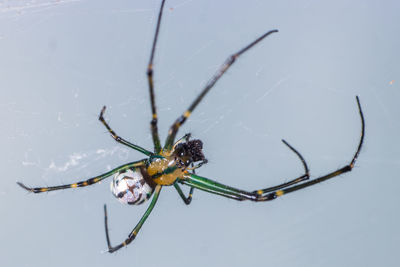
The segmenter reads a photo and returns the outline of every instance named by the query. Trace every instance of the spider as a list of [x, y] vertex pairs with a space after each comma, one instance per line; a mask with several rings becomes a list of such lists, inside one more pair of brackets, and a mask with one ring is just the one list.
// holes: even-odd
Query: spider
[[[140, 152], [147, 156], [147, 158], [122, 165], [95, 177], [77, 183], [47, 187], [29, 187], [19, 182], [16, 183], [24, 189], [34, 193], [39, 193], [63, 189], [89, 186], [99, 182], [114, 174], [111, 184], [111, 190], [114, 196], [123, 204], [140, 205], [153, 196], [149, 206], [140, 220], [125, 240], [116, 246], [112, 246], [110, 242], [106, 204], [104, 208], [105, 231], [108, 248], [108, 252], [112, 253], [129, 244], [134, 240], [144, 223], [152, 211], [164, 186], [173, 186], [187, 206], [191, 203], [193, 192], [195, 188], [225, 197], [240, 201], [247, 200], [258, 202], [265, 201], [270, 201], [289, 193], [317, 184], [352, 170], [363, 144], [365, 126], [363, 114], [358, 96], [356, 98], [359, 113], [361, 120], [361, 137], [355, 153], [351, 160], [347, 165], [320, 177], [310, 180], [309, 169], [302, 155], [286, 141], [282, 140], [285, 145], [299, 158], [304, 168], [304, 174], [294, 179], [279, 185], [253, 191], [248, 191], [228, 186], [201, 176], [196, 175], [195, 170], [207, 162], [203, 152], [203, 142], [198, 139], [191, 140], [191, 135], [187, 134], [175, 142], [178, 131], [204, 97], [216, 83], [240, 56], [268, 36], [278, 31], [272, 29], [229, 57], [218, 70], [184, 113], [170, 127], [166, 141], [162, 148], [158, 132], [153, 77], [153, 61], [162, 18], [165, 0], [162, 0], [159, 12], [147, 71], [152, 117], [150, 125], [154, 149], [154, 153], [128, 141], [116, 134], [104, 119], [105, 105], [100, 112], [99, 119], [109, 132], [115, 141]], [[185, 185], [191, 187], [187, 197], [183, 192], [180, 185]]]

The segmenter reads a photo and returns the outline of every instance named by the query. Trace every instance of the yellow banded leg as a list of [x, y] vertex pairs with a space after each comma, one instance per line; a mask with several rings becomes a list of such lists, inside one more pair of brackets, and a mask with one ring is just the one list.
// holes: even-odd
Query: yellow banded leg
[[104, 106], [101, 111], [99, 117], [99, 119], [102, 123], [107, 129], [115, 141], [134, 149], [148, 156], [152, 155], [153, 153], [137, 145], [133, 144], [117, 135], [107, 123], [104, 118], [104, 113], [106, 109], [106, 106]]
[[291, 186], [309, 179], [309, 170], [306, 162], [301, 154], [293, 147], [287, 142], [286, 141], [282, 139], [282, 141], [291, 151], [295, 153], [302, 163], [304, 168], [304, 174], [301, 176], [295, 179], [288, 181], [290, 182], [283, 183], [279, 185], [267, 188], [254, 191], [253, 193], [255, 193], [260, 197], [261, 197], [266, 194], [266, 193], [275, 191], [284, 188]]
[[224, 74], [235, 61], [241, 55], [250, 49], [255, 45], [266, 37], [273, 33], [277, 32], [277, 30], [272, 30], [262, 35], [242, 49], [228, 57], [222, 65], [207, 83], [200, 93], [195, 99], [189, 107], [174, 123], [170, 128], [166, 142], [164, 147], [167, 151], [172, 147], [177, 133], [179, 129], [200, 102], [209, 91]]
[[151, 107], [152, 112], [151, 129], [155, 153], [159, 153], [161, 150], [161, 146], [158, 132], [157, 119], [158, 121], [155, 100], [154, 86], [153, 75], [153, 61], [155, 53], [158, 36], [161, 24], [161, 22], [165, 0], [161, 1], [161, 6], [159, 12], [157, 23], [151, 51], [149, 62], [146, 74], [147, 74], [150, 97]]
[[169, 150], [172, 146], [174, 142], [176, 135], [179, 129], [184, 123], [190, 116], [191, 115], [191, 111], [187, 110], [176, 120], [170, 128], [168, 134], [168, 135], [164, 148], [167, 150]]
[[158, 131], [158, 119], [156, 107], [155, 102], [154, 86], [153, 79], [153, 71], [152, 64], [148, 65], [147, 73], [149, 89], [151, 106], [152, 114], [152, 119], [150, 123], [150, 125], [152, 136], [154, 147], [155, 153], [159, 153], [161, 149], [161, 146]]
[[352, 171], [353, 168], [361, 150], [363, 144], [365, 131], [365, 122], [359, 98], [360, 97], [356, 96], [357, 105], [360, 118], [361, 122], [361, 133], [360, 138], [357, 149], [352, 158], [349, 164], [341, 168], [322, 176], [306, 182], [293, 186], [284, 188], [275, 192], [270, 193], [265, 195], [259, 195], [259, 199], [271, 200], [281, 196], [285, 194], [297, 191], [316, 184], [320, 183], [348, 172]]
[[191, 203], [194, 189], [193, 187], [190, 187], [190, 191], [189, 192], [188, 197], [186, 197], [178, 183], [178, 181], [177, 181], [173, 184], [175, 188], [185, 204], [188, 205]]
[[104, 205], [105, 221], [105, 229], [108, 248], [108, 253], [112, 253], [129, 244], [134, 240], [141, 228], [144, 223], [152, 211], [157, 201], [160, 192], [162, 187], [161, 185], [157, 185], [155, 189], [154, 195], [152, 200], [149, 206], [144, 214], [138, 223], [133, 230], [132, 230], [127, 239], [126, 239], [121, 243], [119, 245], [113, 246], [111, 244], [109, 236], [108, 223], [108, 219], [106, 205]]
[[98, 176], [82, 181], [75, 183], [56, 186], [46, 187], [29, 187], [20, 182], [17, 182], [17, 184], [26, 190], [35, 193], [41, 193], [45, 192], [72, 188], [83, 187], [91, 185], [97, 183], [110, 176], [121, 171], [131, 168], [145, 165], [145, 160], [141, 160], [141, 161], [132, 162], [127, 164], [125, 164]]

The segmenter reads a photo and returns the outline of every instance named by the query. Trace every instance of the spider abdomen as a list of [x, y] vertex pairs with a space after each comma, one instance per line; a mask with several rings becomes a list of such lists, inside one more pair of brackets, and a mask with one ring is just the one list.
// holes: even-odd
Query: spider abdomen
[[150, 198], [153, 192], [154, 188], [147, 183], [142, 173], [140, 168], [133, 168], [125, 171], [119, 172], [115, 175], [110, 185], [110, 188], [113, 194], [120, 202], [124, 204], [137, 205], [141, 204]]

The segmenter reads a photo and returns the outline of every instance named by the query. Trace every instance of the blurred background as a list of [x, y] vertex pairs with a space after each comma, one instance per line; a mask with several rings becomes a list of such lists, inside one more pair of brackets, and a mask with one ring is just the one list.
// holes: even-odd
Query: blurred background
[[400, 66], [399, 61], [400, 33], [399, 1], [255, 1], [169, 0], [166, 4], [154, 65], [156, 96], [161, 139], [165, 140], [168, 127], [186, 108], [226, 58], [266, 31], [280, 29], [241, 57], [211, 91], [182, 128], [180, 136], [189, 131], [204, 142], [204, 150], [209, 163], [197, 171], [201, 175], [245, 190], [253, 190], [282, 183], [302, 174], [302, 166], [297, 157], [280, 142], [283, 137], [307, 159], [313, 178], [323, 175], [348, 163], [356, 149], [360, 134], [360, 123], [355, 96], [360, 96], [366, 122], [365, 144], [353, 172], [267, 203], [238, 202], [195, 190], [192, 204], [186, 207], [173, 188], [163, 188], [159, 201], [135, 241], [115, 254], [102, 253], [107, 249], [104, 231], [103, 204], [108, 204], [111, 241], [114, 245], [124, 240], [147, 208], [147, 204], [139, 206], [123, 206], [109, 193], [109, 180], [90, 187], [34, 195], [24, 191], [14, 183], [19, 180], [30, 186], [48, 186], [81, 181], [128, 162], [144, 158], [141, 154], [116, 143], [97, 119], [102, 106], [107, 104], [106, 119], [119, 135], [148, 149], [153, 149], [148, 123], [151, 119], [146, 72], [160, 1], [114, 0], [4, 1], [0, 2], [0, 136], [2, 176], [0, 180], [0, 266], [254, 266], [398, 266], [400, 182], [399, 133]]

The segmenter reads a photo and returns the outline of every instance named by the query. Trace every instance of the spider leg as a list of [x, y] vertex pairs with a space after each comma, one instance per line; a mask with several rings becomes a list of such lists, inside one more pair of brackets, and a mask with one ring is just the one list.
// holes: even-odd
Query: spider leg
[[361, 150], [363, 144], [365, 129], [365, 122], [359, 98], [357, 95], [356, 97], [359, 113], [361, 120], [361, 135], [358, 147], [350, 163], [347, 165], [325, 175], [303, 183], [298, 185], [282, 189], [275, 192], [270, 193], [266, 195], [262, 195], [262, 197], [267, 199], [271, 198], [275, 198], [291, 192], [294, 192], [301, 189], [323, 182], [327, 180], [348, 172], [352, 171], [353, 168]]
[[186, 197], [182, 190], [177, 181], [173, 184], [178, 193], [186, 205], [189, 205], [191, 203], [192, 199], [193, 191], [194, 191], [194, 187], [190, 187], [190, 191], [189, 192], [188, 197]]
[[225, 185], [207, 178], [188, 173], [184, 177], [184, 179], [179, 180], [180, 183], [208, 192], [237, 200], [241, 201], [242, 200], [252, 200], [256, 201], [257, 197], [255, 193], [239, 189]]
[[196, 164], [197, 165], [192, 164], [192, 167], [188, 168], [186, 168], [186, 170], [190, 170], [193, 171], [194, 174], [195, 169], [197, 169], [201, 167], [203, 165], [208, 163], [208, 160], [207, 159], [203, 159], [200, 163]]
[[[296, 181], [296, 179], [288, 183], [292, 184], [288, 186], [284, 184], [278, 186], [254, 191], [251, 192], [231, 187], [206, 178], [187, 173], [179, 182], [205, 191], [241, 201], [243, 200], [260, 201], [269, 201], [288, 193], [296, 191], [322, 182], [348, 172], [352, 170], [360, 152], [363, 144], [365, 128], [364, 118], [359, 99], [357, 95], [356, 99], [361, 120], [361, 137], [356, 151], [352, 159], [349, 164], [339, 169], [329, 173], [326, 175], [293, 186], [293, 181]], [[308, 169], [305, 164], [306, 174]], [[280, 187], [280, 190], [273, 190]], [[302, 160], [303, 164], [306, 162]], [[290, 147], [288, 147], [295, 151], [295, 150]]]
[[[190, 191], [189, 192], [188, 197], [186, 197], [178, 183], [178, 180], [173, 184], [178, 193], [186, 205], [189, 205], [191, 203], [194, 189], [194, 187], [190, 187]], [[192, 173], [195, 174], [195, 169], [193, 162], [192, 165]], [[185, 136], [187, 136], [186, 134]]]
[[153, 77], [153, 61], [157, 43], [161, 22], [165, 0], [163, 0], [160, 8], [157, 23], [156, 29], [153, 41], [151, 53], [146, 73], [148, 78], [148, 82], [150, 97], [151, 106], [152, 114], [152, 119], [150, 123], [155, 152], [158, 153], [161, 151], [161, 146], [158, 132], [158, 128], [157, 124], [158, 120], [156, 107], [155, 102], [154, 86]]
[[107, 129], [110, 133], [114, 140], [120, 143], [138, 151], [148, 156], [152, 155], [153, 153], [137, 145], [131, 143], [122, 138], [115, 133], [107, 123], [104, 118], [103, 116], [106, 109], [106, 106], [103, 106], [99, 116], [99, 119], [102, 123]]
[[282, 138], [282, 141], [285, 145], [289, 147], [289, 149], [295, 153], [298, 156], [302, 163], [304, 168], [305, 173], [301, 176], [288, 182], [275, 186], [263, 189], [260, 191], [259, 192], [260, 194], [264, 194], [268, 192], [275, 191], [279, 189], [287, 187], [298, 183], [309, 179], [309, 170], [307, 165], [306, 162], [301, 154], [288, 143], [284, 140]]
[[152, 200], [149, 206], [144, 214], [133, 230], [132, 230], [127, 239], [121, 243], [115, 246], [112, 246], [110, 240], [109, 235], [107, 213], [106, 205], [104, 205], [105, 221], [105, 229], [108, 248], [108, 253], [112, 253], [129, 244], [134, 240], [141, 228], [144, 223], [152, 211], [157, 201], [160, 191], [162, 187], [161, 185], [157, 185], [155, 189], [155, 192]]
[[[200, 189], [213, 193], [219, 194], [225, 196], [235, 199], [240, 200], [244, 200], [243, 197], [249, 199], [253, 199], [256, 194], [260, 195], [283, 188], [299, 183], [306, 180], [310, 178], [308, 166], [306, 162], [301, 154], [293, 147], [289, 143], [282, 139], [282, 142], [292, 151], [298, 156], [302, 163], [304, 168], [304, 174], [301, 176], [288, 182], [279, 185], [258, 190], [254, 192], [248, 192], [229, 187], [226, 186], [213, 181], [214, 185], [219, 186], [225, 187], [229, 191], [214, 191], [209, 188], [204, 187]], [[180, 195], [185, 203], [188, 204], [186, 198], [183, 193], [176, 181], [174, 185]], [[235, 194], [228, 196], [230, 190]], [[199, 178], [199, 176], [194, 177], [193, 176], [190, 178]], [[190, 191], [188, 196], [191, 197]], [[191, 190], [194, 188], [191, 186]], [[199, 179], [204, 179], [202, 177]], [[185, 182], [182, 183], [186, 184]]]
[[223, 75], [228, 69], [236, 60], [239, 56], [251, 48], [259, 42], [269, 35], [273, 33], [278, 32], [278, 30], [272, 30], [264, 34], [248, 45], [242, 49], [228, 57], [225, 62], [208, 82], [204, 88], [201, 92], [184, 113], [174, 122], [170, 128], [166, 141], [164, 148], [166, 149], [170, 149], [174, 142], [177, 133], [179, 129], [190, 115], [203, 98], [208, 92]]
[[125, 164], [98, 176], [82, 181], [76, 183], [56, 186], [46, 187], [40, 187], [32, 188], [34, 187], [29, 187], [20, 182], [17, 182], [17, 184], [26, 190], [35, 193], [39, 193], [57, 190], [72, 188], [83, 187], [91, 185], [97, 183], [114, 174], [127, 169], [134, 167], [142, 166], [145, 165], [146, 160], [140, 160], [142, 161], [130, 162], [132, 163]]

